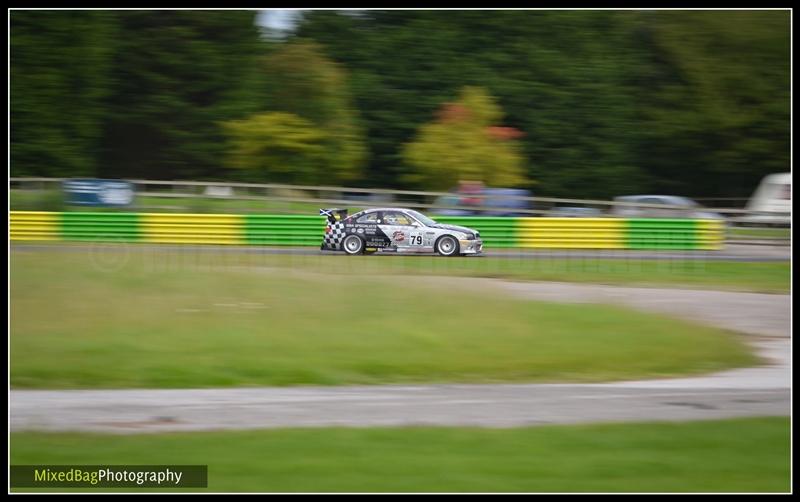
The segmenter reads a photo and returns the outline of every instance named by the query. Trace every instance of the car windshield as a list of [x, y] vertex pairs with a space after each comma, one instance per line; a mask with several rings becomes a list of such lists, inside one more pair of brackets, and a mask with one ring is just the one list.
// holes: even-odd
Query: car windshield
[[680, 198], [676, 198], [678, 202], [677, 206], [678, 205], [682, 205], [687, 207], [691, 207], [695, 208], [700, 207], [699, 204], [692, 200], [687, 198], [679, 197]]
[[699, 204], [692, 200], [687, 198], [678, 196], [658, 197], [647, 196], [641, 198], [636, 201], [645, 204], [672, 206], [681, 207], [691, 207], [693, 208], [700, 207]]
[[407, 210], [408, 214], [412, 216], [422, 223], [427, 226], [431, 226], [437, 224], [434, 220], [418, 212], [413, 210]]

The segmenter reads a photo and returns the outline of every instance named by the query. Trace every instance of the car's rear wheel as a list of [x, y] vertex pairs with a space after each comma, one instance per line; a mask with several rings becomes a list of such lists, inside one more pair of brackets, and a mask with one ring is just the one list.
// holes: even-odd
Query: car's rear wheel
[[353, 255], [362, 254], [364, 250], [364, 242], [359, 236], [353, 235], [348, 235], [344, 240], [342, 246], [346, 254]]
[[436, 243], [435, 248], [437, 253], [442, 256], [452, 256], [457, 255], [459, 251], [459, 247], [458, 243], [454, 237], [446, 235], [439, 238]]

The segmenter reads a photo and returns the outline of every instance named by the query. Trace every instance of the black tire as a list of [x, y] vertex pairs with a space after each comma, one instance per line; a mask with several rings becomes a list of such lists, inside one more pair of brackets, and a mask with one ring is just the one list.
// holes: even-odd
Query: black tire
[[345, 237], [342, 243], [342, 248], [346, 254], [351, 255], [356, 255], [363, 254], [365, 246], [364, 240], [360, 237], [352, 234]]
[[459, 244], [457, 240], [453, 237], [449, 235], [445, 235], [436, 240], [435, 246], [435, 250], [439, 255], [444, 256], [457, 256], [459, 253]]

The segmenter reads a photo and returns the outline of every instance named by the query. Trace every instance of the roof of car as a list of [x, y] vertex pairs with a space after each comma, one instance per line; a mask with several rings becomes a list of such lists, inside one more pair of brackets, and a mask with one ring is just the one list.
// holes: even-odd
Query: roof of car
[[784, 184], [791, 184], [791, 173], [774, 173], [764, 177], [763, 181], [771, 183]]
[[694, 202], [690, 199], [686, 197], [681, 196], [667, 195], [630, 195], [628, 196], [624, 196], [616, 197], [615, 200], [622, 201], [636, 201], [644, 199], [649, 198], [661, 199], [667, 201]]
[[412, 211], [411, 209], [407, 208], [389, 207], [385, 207], [387, 208], [370, 208], [360, 211], [361, 212], [365, 212], [386, 211]]
[[569, 211], [590, 212], [599, 212], [599, 210], [595, 208], [580, 207], [574, 206], [563, 206], [561, 207], [557, 207], [553, 208], [553, 211]]

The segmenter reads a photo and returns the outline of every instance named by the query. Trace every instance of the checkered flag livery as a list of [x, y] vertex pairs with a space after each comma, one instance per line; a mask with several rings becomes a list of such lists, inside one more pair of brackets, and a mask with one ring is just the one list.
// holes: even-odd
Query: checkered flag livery
[[345, 227], [343, 222], [338, 222], [328, 225], [328, 231], [327, 229], [323, 241], [326, 248], [337, 250], [341, 249], [341, 244], [345, 236]]

